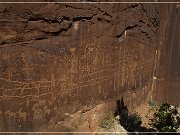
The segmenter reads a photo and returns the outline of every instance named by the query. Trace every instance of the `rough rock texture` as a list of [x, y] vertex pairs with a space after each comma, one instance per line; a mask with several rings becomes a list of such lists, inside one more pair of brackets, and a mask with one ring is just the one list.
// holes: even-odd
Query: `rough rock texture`
[[[176, 3], [168, 6], [157, 4], [141, 4], [139, 3], [131, 4], [63, 4], [55, 3], [57, 4], [0, 4], [0, 103], [0, 119], [1, 131], [48, 131], [76, 131], [76, 129], [59, 127], [58, 129], [54, 128], [46, 128], [57, 124], [61, 121], [68, 121], [68, 116], [79, 111], [86, 111], [103, 102], [123, 96], [126, 103], [131, 110], [151, 99], [155, 89], [155, 73], [162, 74], [155, 68], [160, 67], [156, 64], [161, 61], [164, 62], [166, 53], [170, 54], [167, 50], [170, 45], [166, 44], [166, 39], [160, 46], [158, 39], [165, 36], [166, 30], [171, 29], [172, 24], [166, 20], [166, 16], [175, 19], [173, 22], [174, 30], [179, 31], [178, 24], [179, 7]], [[175, 45], [178, 49], [177, 43], [179, 43], [178, 34], [176, 36], [176, 42], [171, 44], [172, 51]], [[169, 8], [173, 9], [167, 13], [161, 10]], [[178, 59], [174, 62], [177, 64], [176, 68], [179, 69]], [[159, 90], [160, 96], [162, 97], [162, 90]], [[89, 131], [86, 126], [81, 128]], [[179, 54], [177, 50], [177, 56], [171, 56], [178, 58]], [[115, 106], [115, 102], [109, 109], [113, 110], [111, 107]], [[162, 80], [162, 85], [166, 84]], [[87, 119], [82, 119], [86, 123]], [[166, 50], [162, 51], [163, 46]], [[164, 66], [170, 63], [164, 63]], [[105, 113], [103, 110], [99, 113]], [[68, 123], [72, 125], [73, 121]], [[78, 126], [76, 122], [74, 126]], [[162, 76], [162, 79], [166, 76]]]
[[159, 33], [158, 41], [159, 49], [158, 47], [159, 53], [156, 72], [157, 80], [157, 81], [153, 83], [155, 84], [154, 89], [155, 89], [154, 94], [155, 99], [160, 101], [161, 102], [167, 102], [177, 106], [180, 106], [180, 78], [179, 80], [180, 74], [180, 60], [179, 62], [180, 56], [180, 45], [179, 47], [180, 41], [180, 26], [179, 28], [180, 20], [180, 4], [165, 4], [161, 5], [161, 12], [164, 12], [160, 16], [161, 23]]

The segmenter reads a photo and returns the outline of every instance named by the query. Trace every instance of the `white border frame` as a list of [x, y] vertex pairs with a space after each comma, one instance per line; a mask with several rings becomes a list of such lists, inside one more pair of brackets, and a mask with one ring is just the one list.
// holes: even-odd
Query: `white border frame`
[[33, 4], [48, 3], [46, 4], [51, 3], [65, 3], [69, 4], [67, 3], [71, 4], [69, 3], [76, 4], [114, 4], [112, 3], [116, 4], [120, 3], [118, 4], [127, 3], [145, 3], [150, 4], [151, 2], [151, 4], [155, 3], [168, 4], [179, 4], [180, 2], [175, 1], [173, 2], [158, 2], [158, 0], [153, 0], [155, 1], [149, 2], [138, 1], [136, 2], [125, 2], [127, 1], [121, 2], [92, 2], [86, 1], [88, 2], [83, 1], [79, 2], [72, 2], [74, 1], [70, 2], [57, 2], [59, 1], [55, 2], [51, 1], [53, 2], [37, 2], [39, 1], [35, 2], [37, 1], [33, 2], [29, 1], [25, 2], [21, 1], [17, 2], [12, 2], [8, 1], [10, 2], [3, 1], [5, 2], [0, 2], [0, 4], [12, 3], [16, 3], [19, 4], [17, 3], [21, 4], [19, 3], [28, 4]]
[[13, 133], [19, 134], [18, 133], [28, 134], [32, 133], [37, 134], [39, 133], [44, 134], [50, 134], [51, 133], [51, 134], [66, 133], [73, 134], [71, 133], [85, 134], [92, 134], [90, 133], [99, 134], [115, 134], [113, 133], [120, 134], [135, 133], [146, 133], [144, 134], [148, 133], [153, 134], [155, 133], [156, 134], [166, 133], [171, 134], [175, 134], [173, 133], [178, 134], [179, 134], [179, 132], [0, 132], [0, 135], [2, 133], [6, 134]]

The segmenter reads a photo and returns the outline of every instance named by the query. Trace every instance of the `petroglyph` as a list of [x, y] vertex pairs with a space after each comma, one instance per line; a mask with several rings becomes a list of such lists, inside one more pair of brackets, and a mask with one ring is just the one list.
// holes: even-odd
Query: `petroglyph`
[[15, 119], [17, 115], [16, 116], [16, 112], [13, 112], [9, 110], [5, 112], [5, 115], [8, 116], [8, 121], [11, 122], [11, 119]]
[[[57, 120], [64, 119], [64, 113], [70, 114], [82, 109], [85, 106], [92, 106], [113, 97], [129, 90], [133, 90], [140, 87], [146, 86], [148, 82], [152, 79], [153, 57], [154, 53], [151, 45], [147, 46], [143, 43], [146, 39], [139, 37], [141, 30], [145, 31], [149, 38], [154, 38], [150, 31], [142, 29], [150, 29], [142, 22], [146, 22], [148, 14], [143, 12], [141, 24], [139, 26], [138, 11], [135, 16], [127, 15], [127, 20], [124, 20], [125, 13], [122, 14], [117, 12], [111, 13], [111, 10], [107, 12], [103, 11], [104, 7], [98, 8], [95, 6], [84, 6], [83, 9], [79, 8], [74, 8], [67, 6], [56, 4], [48, 7], [38, 8], [39, 12], [27, 5], [23, 7], [29, 11], [25, 22], [21, 22], [17, 21], [18, 26], [12, 21], [8, 22], [13, 26], [6, 24], [1, 25], [7, 25], [12, 32], [6, 33], [5, 37], [3, 37], [4, 43], [0, 43], [0, 91], [0, 102], [5, 107], [5, 114], [8, 118], [8, 122], [16, 123], [18, 125], [24, 124], [24, 127], [28, 127], [28, 123], [34, 125], [50, 121], [53, 118]], [[17, 9], [13, 11], [18, 15], [21, 8], [11, 7]], [[119, 43], [116, 37], [117, 33], [123, 33], [119, 38]], [[82, 10], [82, 13], [77, 12], [77, 10]], [[22, 18], [21, 14], [16, 18]], [[14, 15], [11, 20], [15, 20]], [[17, 27], [15, 30], [13, 24]], [[134, 39], [130, 34], [136, 37]]]
[[26, 112], [22, 112], [22, 108], [20, 108], [18, 112], [19, 121], [22, 119], [24, 122], [26, 120], [27, 114]]
[[36, 109], [35, 111], [34, 109], [33, 119], [33, 123], [42, 121], [43, 119], [43, 110], [41, 109]]

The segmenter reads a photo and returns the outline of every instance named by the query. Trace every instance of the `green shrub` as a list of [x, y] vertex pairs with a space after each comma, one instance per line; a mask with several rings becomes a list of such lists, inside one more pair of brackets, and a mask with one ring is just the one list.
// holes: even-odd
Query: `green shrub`
[[180, 123], [180, 118], [177, 108], [173, 106], [166, 103], [163, 103], [154, 113], [153, 118], [149, 121], [151, 121], [150, 124], [151, 127], [156, 129], [157, 130], [161, 132], [176, 132], [179, 127]]
[[101, 127], [107, 129], [111, 129], [114, 125], [117, 120], [116, 120], [115, 116], [111, 113], [110, 112], [107, 116], [107, 117], [104, 118], [99, 125]]
[[148, 104], [152, 111], [156, 111], [158, 106], [157, 105], [155, 102], [155, 101], [150, 100], [149, 99]]

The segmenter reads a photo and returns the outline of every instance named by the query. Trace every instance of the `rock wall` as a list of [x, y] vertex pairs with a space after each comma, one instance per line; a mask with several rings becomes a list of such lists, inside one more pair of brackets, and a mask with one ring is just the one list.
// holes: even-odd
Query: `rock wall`
[[[125, 100], [127, 105], [135, 107], [142, 103], [145, 100], [152, 98], [152, 91], [154, 91], [154, 84], [153, 80], [155, 72], [156, 64], [159, 60], [158, 41], [157, 43], [160, 21], [159, 15], [161, 7], [157, 4], [82, 4], [56, 3], [50, 4], [0, 4], [0, 94], [0, 113], [1, 131], [42, 131], [47, 128], [48, 123], [56, 123], [60, 121], [65, 121], [68, 116], [81, 110], [86, 111], [103, 102], [126, 95]], [[134, 97], [135, 92], [139, 93], [139, 96]], [[143, 92], [144, 88], [148, 88], [147, 92]]]
[[155, 75], [157, 78], [157, 82], [156, 80], [154, 88], [155, 90], [153, 94], [155, 99], [155, 100], [161, 103], [163, 102], [167, 102], [174, 105], [178, 106], [180, 105], [180, 101], [179, 96], [180, 98], [180, 91], [179, 93], [180, 87], [180, 79], [179, 81], [180, 73], [180, 65], [179, 61], [180, 55], [180, 46], [179, 48], [180, 39], [179, 34], [180, 36], [180, 27], [179, 29], [178, 25], [180, 22], [180, 5], [178, 4], [165, 4], [161, 5], [161, 13], [160, 17], [161, 23], [159, 32], [158, 41], [159, 49], [158, 47], [159, 53], [159, 59], [157, 63], [157, 66]]

